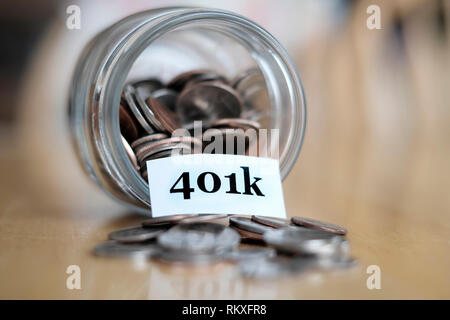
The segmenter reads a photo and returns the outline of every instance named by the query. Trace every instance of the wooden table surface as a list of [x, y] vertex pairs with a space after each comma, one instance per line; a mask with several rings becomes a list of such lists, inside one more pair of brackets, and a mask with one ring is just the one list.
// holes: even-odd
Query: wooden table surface
[[[49, 79], [59, 71], [53, 68], [49, 76], [40, 52], [24, 86], [23, 109], [20, 125], [2, 130], [0, 143], [0, 298], [77, 299], [216, 299], [347, 299], [450, 298], [450, 168], [449, 57], [449, 46], [441, 44], [426, 19], [404, 19], [404, 46], [401, 53], [392, 51], [396, 46], [389, 42], [391, 10], [383, 7], [384, 29], [373, 32], [364, 27], [366, 14], [355, 15], [340, 34], [322, 35], [294, 56], [303, 79], [308, 101], [308, 126], [306, 138], [299, 159], [283, 185], [288, 216], [308, 216], [347, 227], [352, 255], [359, 261], [356, 269], [328, 272], [311, 272], [275, 280], [244, 280], [229, 263], [201, 269], [175, 268], [149, 261], [99, 258], [92, 255], [92, 247], [103, 241], [112, 230], [138, 224], [143, 218], [127, 212], [105, 196], [84, 176], [74, 158], [66, 131], [63, 113], [53, 120], [53, 112], [42, 113], [42, 108], [49, 108], [50, 95], [65, 91], [68, 82]], [[81, 267], [81, 290], [68, 290], [66, 269], [70, 264]], [[378, 265], [381, 271], [381, 290], [369, 290], [366, 285], [369, 265]], [[45, 51], [53, 47], [45, 42]], [[70, 45], [63, 54], [70, 55]], [[51, 59], [58, 61], [56, 53]]]

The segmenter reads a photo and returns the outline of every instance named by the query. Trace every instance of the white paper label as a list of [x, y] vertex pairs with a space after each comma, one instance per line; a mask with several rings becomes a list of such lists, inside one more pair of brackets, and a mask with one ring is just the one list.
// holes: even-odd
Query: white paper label
[[278, 161], [273, 159], [255, 157], [220, 154], [196, 154], [192, 155], [176, 156], [147, 161], [147, 167], [152, 213], [153, 217], [181, 214], [234, 214], [257, 215], [286, 218]]

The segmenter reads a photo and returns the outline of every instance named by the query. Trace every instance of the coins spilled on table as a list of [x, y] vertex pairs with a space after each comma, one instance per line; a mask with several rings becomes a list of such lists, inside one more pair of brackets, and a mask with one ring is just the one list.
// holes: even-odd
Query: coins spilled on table
[[256, 278], [273, 278], [285, 275], [294, 275], [310, 270], [334, 270], [354, 267], [357, 263], [350, 255], [349, 244], [345, 236], [328, 231], [292, 224], [287, 220], [277, 218], [257, 216], [249, 217], [230, 215], [195, 214], [197, 215], [179, 215], [144, 219], [142, 225], [114, 231], [109, 234], [109, 241], [101, 244], [94, 248], [94, 254], [106, 257], [142, 257], [166, 264], [181, 266], [202, 266], [221, 263], [234, 263], [242, 276]]
[[[100, 244], [94, 248], [94, 255], [108, 257], [142, 257], [173, 265], [203, 266], [220, 263], [233, 263], [242, 275], [247, 277], [268, 278], [300, 273], [312, 269], [330, 270], [348, 268], [356, 265], [356, 261], [350, 257], [349, 244], [345, 237], [346, 229], [335, 225], [301, 217], [294, 217], [290, 220], [255, 215], [250, 217], [224, 214], [191, 214], [150, 218], [143, 221], [142, 225], [114, 231], [109, 234], [109, 241]], [[145, 161], [185, 154], [212, 152], [205, 143], [219, 137], [223, 139], [222, 153], [245, 155], [258, 155], [260, 144], [257, 137], [245, 134], [246, 130], [258, 131], [267, 114], [258, 103], [267, 98], [264, 79], [259, 69], [251, 69], [230, 80], [211, 70], [191, 70], [177, 76], [165, 85], [158, 79], [146, 79], [126, 84], [122, 93], [119, 110], [119, 121], [123, 144], [132, 165], [144, 180], [148, 179]], [[235, 144], [229, 149], [228, 137], [244, 141], [243, 147]], [[196, 122], [202, 120], [199, 132]], [[184, 134], [174, 134], [181, 128]]]

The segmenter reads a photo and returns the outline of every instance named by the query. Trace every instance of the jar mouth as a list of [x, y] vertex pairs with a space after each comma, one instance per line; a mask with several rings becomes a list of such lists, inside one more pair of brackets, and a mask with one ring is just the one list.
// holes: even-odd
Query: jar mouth
[[280, 172], [283, 180], [292, 168], [302, 146], [306, 123], [306, 104], [300, 77], [291, 59], [286, 51], [273, 36], [256, 24], [236, 14], [219, 10], [190, 8], [183, 8], [162, 13], [142, 21], [124, 36], [106, 58], [95, 82], [98, 94], [98, 117], [93, 117], [90, 124], [98, 152], [103, 164], [103, 171], [110, 175], [121, 190], [134, 200], [133, 205], [148, 213], [150, 207], [148, 185], [141, 177], [129, 160], [121, 139], [119, 121], [119, 107], [121, 93], [132, 65], [148, 46], [163, 35], [181, 28], [212, 28], [241, 42], [248, 49], [264, 76], [270, 94], [271, 114], [280, 116], [272, 119], [271, 127], [282, 129], [281, 116], [289, 118], [289, 129], [283, 138], [283, 146], [280, 156]]

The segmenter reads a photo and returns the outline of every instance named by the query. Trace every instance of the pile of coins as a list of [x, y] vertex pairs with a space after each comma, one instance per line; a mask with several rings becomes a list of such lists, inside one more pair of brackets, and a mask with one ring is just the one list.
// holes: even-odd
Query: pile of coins
[[[255, 104], [254, 96], [265, 92], [265, 86], [264, 79], [258, 69], [252, 69], [230, 81], [221, 75], [209, 70], [195, 70], [186, 72], [177, 76], [165, 85], [158, 79], [149, 79], [127, 84], [122, 93], [119, 111], [119, 121], [123, 144], [132, 164], [145, 180], [147, 178], [145, 161], [180, 154], [206, 152], [204, 141], [211, 141], [213, 136], [221, 135], [225, 137], [228, 133], [241, 134], [248, 129], [258, 130], [260, 126], [259, 121], [264, 115]], [[234, 147], [230, 150], [224, 146], [222, 153], [241, 154], [248, 154], [251, 145], [256, 142], [244, 137], [245, 144], [242, 148]], [[190, 136], [194, 131], [195, 121], [202, 121], [200, 136]], [[185, 129], [186, 134], [174, 136], [176, 129]]]
[[355, 265], [355, 260], [349, 256], [349, 244], [345, 237], [346, 229], [335, 225], [301, 217], [294, 217], [289, 220], [276, 218], [257, 216], [234, 216], [211, 214], [201, 215], [180, 215], [151, 218], [143, 221], [142, 225], [115, 231], [109, 234], [109, 241], [99, 245], [94, 249], [94, 253], [99, 256], [144, 257], [171, 264], [195, 266], [228, 262], [237, 263], [241, 274], [248, 277], [264, 278], [297, 273], [314, 268], [323, 269], [349, 268]]

